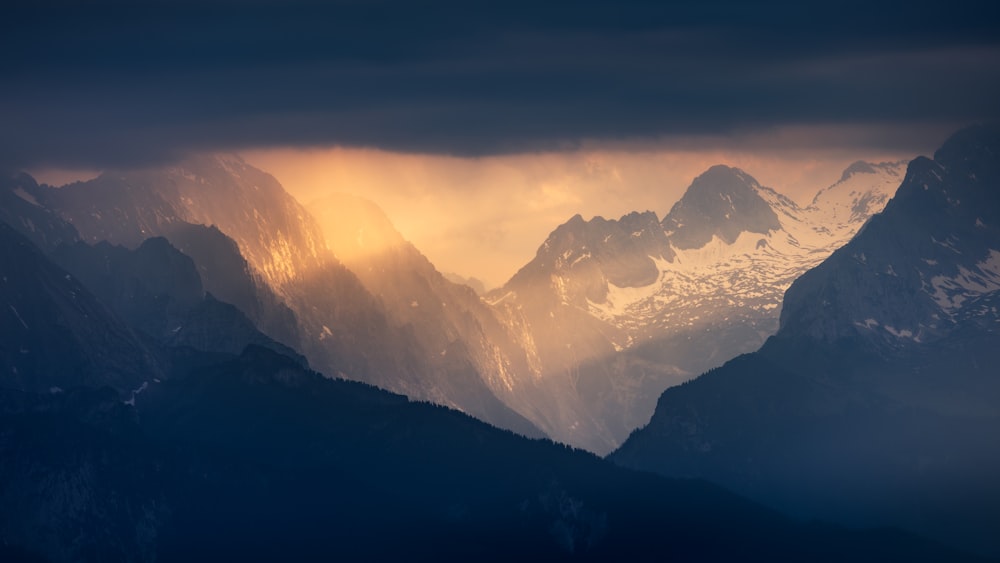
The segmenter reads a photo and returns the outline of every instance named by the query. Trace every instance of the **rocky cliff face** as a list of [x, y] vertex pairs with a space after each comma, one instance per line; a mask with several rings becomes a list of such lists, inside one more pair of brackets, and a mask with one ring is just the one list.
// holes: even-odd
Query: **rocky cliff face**
[[526, 356], [498, 321], [495, 314], [469, 287], [448, 281], [412, 244], [404, 240], [381, 210], [372, 202], [353, 196], [338, 193], [310, 206], [323, 228], [330, 248], [358, 278], [385, 313], [387, 323], [400, 333], [400, 338], [384, 344], [405, 349], [420, 361], [420, 371], [397, 371], [398, 382], [384, 381], [392, 389], [483, 416], [488, 420], [527, 435], [541, 436], [537, 429], [508, 405], [513, 397], [532, 393], [518, 375], [528, 372]]
[[222, 302], [230, 303], [245, 314], [263, 332], [278, 341], [295, 349], [301, 349], [302, 340], [296, 315], [285, 303], [281, 296], [271, 288], [264, 276], [243, 257], [236, 242], [214, 226], [197, 225], [185, 222], [171, 225], [166, 229], [166, 238], [179, 250], [192, 258], [204, 285], [204, 289]]
[[52, 252], [49, 258], [69, 272], [135, 331], [161, 348], [188, 347], [199, 351], [237, 355], [250, 344], [268, 348], [306, 362], [294, 350], [262, 334], [241, 310], [231, 304], [220, 301], [205, 290], [193, 260], [175, 248], [164, 238], [152, 237], [133, 250], [102, 241], [92, 246], [82, 242], [61, 246]]
[[[505, 428], [538, 437], [542, 433], [498, 398], [492, 389], [509, 391], [518, 349], [503, 343], [498, 323], [470, 291], [445, 281], [429, 262], [397, 234], [383, 215], [379, 224], [370, 222], [382, 212], [366, 213], [357, 204], [339, 218], [347, 225], [368, 225], [369, 237], [379, 232], [394, 238], [377, 253], [364, 252], [367, 262], [354, 260], [360, 255], [345, 253], [358, 244], [358, 238], [335, 249], [352, 260], [353, 272], [328, 249], [318, 222], [270, 176], [233, 156], [206, 156], [189, 159], [167, 168], [105, 174], [95, 180], [42, 191], [44, 203], [77, 226], [86, 241], [107, 241], [136, 249], [149, 237], [162, 236], [194, 258], [195, 266], [213, 295], [238, 307], [262, 332], [303, 352], [314, 367], [330, 375], [366, 381], [409, 396], [457, 408]], [[378, 241], [360, 240], [370, 247]]]
[[4, 222], [0, 221], [0, 327], [4, 336], [0, 345], [0, 381], [4, 387], [47, 393], [60, 391], [78, 385], [111, 386], [121, 391], [137, 388], [145, 378], [163, 375], [153, 350], [134, 331], [72, 275], [51, 263], [35, 245]]
[[9, 226], [26, 237], [45, 253], [63, 244], [71, 244], [80, 240], [80, 236], [74, 227], [42, 203], [49, 191], [42, 187], [28, 174], [21, 173], [12, 175], [0, 175], [0, 221], [6, 222]]
[[129, 247], [135, 247], [148, 237], [167, 234], [171, 227], [183, 222], [216, 227], [236, 242], [244, 256], [273, 288], [280, 289], [293, 280], [326, 262], [326, 249], [321, 232], [309, 214], [287, 193], [273, 177], [249, 165], [236, 156], [202, 156], [190, 158], [172, 167], [124, 172], [109, 172], [95, 179], [46, 192], [44, 202], [69, 220], [89, 242], [107, 241]]

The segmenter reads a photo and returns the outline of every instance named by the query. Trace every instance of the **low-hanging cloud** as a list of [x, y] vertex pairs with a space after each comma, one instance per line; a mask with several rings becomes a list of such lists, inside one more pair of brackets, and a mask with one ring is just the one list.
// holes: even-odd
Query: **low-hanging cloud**
[[0, 165], [96, 168], [147, 164], [194, 151], [280, 146], [326, 146], [371, 147], [390, 151], [474, 156], [574, 149], [594, 143], [692, 143], [692, 139], [753, 138], [762, 132], [810, 127], [825, 131], [844, 124], [879, 133], [840, 139], [806, 139], [807, 143], [847, 142], [894, 150], [918, 149], [940, 140], [941, 131], [967, 122], [1000, 118], [1000, 37], [995, 9], [987, 2], [834, 3], [827, 6], [788, 2], [529, 2], [401, 1], [281, 2], [253, 1], [41, 2], [6, 9], [0, 29], [4, 86], [0, 91]]

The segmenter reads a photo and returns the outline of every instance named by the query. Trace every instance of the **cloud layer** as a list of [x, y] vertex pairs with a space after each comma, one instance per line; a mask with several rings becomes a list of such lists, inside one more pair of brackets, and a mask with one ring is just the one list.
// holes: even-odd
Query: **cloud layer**
[[653, 144], [679, 146], [722, 138], [747, 138], [800, 127], [829, 131], [835, 125], [871, 134], [799, 140], [795, 146], [843, 142], [896, 151], [919, 150], [940, 140], [942, 131], [971, 121], [1000, 119], [1000, 34], [993, 4], [975, 1], [882, 3], [576, 1], [572, 2], [364, 1], [316, 2], [221, 1], [39, 2], [6, 9], [0, 28], [4, 85], [0, 92], [0, 165], [104, 168], [159, 161], [190, 151], [285, 146], [373, 147], [390, 151], [474, 156], [574, 149], [591, 144]]

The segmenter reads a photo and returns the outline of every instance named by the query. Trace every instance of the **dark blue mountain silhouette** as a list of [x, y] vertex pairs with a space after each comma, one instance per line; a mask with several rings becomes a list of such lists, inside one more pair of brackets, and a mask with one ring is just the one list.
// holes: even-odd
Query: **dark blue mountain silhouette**
[[708, 479], [783, 510], [852, 524], [899, 526], [995, 556], [1000, 553], [1000, 443], [996, 438], [1000, 423], [1000, 313], [1000, 127], [978, 126], [957, 133], [931, 158], [914, 159], [895, 197], [851, 241], [818, 267], [799, 278], [785, 294], [780, 330], [758, 352], [737, 359], [661, 396], [652, 420], [610, 457], [617, 463], [669, 475]]

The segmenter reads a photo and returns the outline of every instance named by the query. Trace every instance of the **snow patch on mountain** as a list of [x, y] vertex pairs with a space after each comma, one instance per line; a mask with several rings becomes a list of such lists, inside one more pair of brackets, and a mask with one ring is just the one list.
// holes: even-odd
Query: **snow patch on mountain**
[[26, 202], [34, 206], [38, 207], [42, 207], [41, 205], [33, 195], [26, 191], [23, 187], [17, 186], [12, 191], [13, 193]]
[[1000, 290], [1000, 251], [990, 249], [988, 257], [975, 265], [975, 271], [959, 266], [957, 275], [953, 276], [940, 275], [932, 277], [925, 290], [932, 298], [942, 311], [951, 314], [959, 310], [966, 301], [986, 293]]
[[671, 266], [670, 262], [664, 259], [653, 256], [648, 257], [655, 263], [660, 275], [658, 279], [644, 286], [636, 287], [621, 287], [613, 283], [608, 282], [608, 293], [603, 303], [596, 303], [588, 299], [588, 304], [592, 312], [598, 317], [608, 321], [612, 321], [617, 318], [634, 314], [633, 308], [654, 297], [661, 291], [663, 277], [667, 275]]
[[[706, 243], [693, 248], [670, 240], [671, 262], [650, 256], [656, 263], [659, 276], [653, 283], [637, 288], [623, 288], [609, 282], [607, 296], [603, 302], [588, 301], [588, 312], [623, 332], [613, 343], [616, 349], [625, 349], [636, 343], [692, 330], [745, 323], [757, 324], [778, 319], [783, 293], [799, 275], [818, 264], [852, 237], [872, 214], [881, 210], [898, 185], [905, 162], [880, 164], [854, 163], [839, 182], [821, 191], [809, 207], [802, 208], [785, 196], [758, 183], [741, 170], [715, 166], [710, 176], [726, 190], [741, 194], [743, 201], [750, 201], [749, 191], [767, 205], [777, 219], [778, 228], [760, 232], [745, 230], [729, 242], [722, 233], [713, 233]], [[697, 215], [701, 212], [689, 203], [685, 206], [675, 205], [674, 210], [683, 209], [683, 215]], [[683, 228], [684, 222], [668, 214], [662, 224]], [[725, 221], [738, 220], [739, 209], [733, 207], [722, 215]], [[758, 346], [778, 326], [773, 322], [759, 336]], [[710, 189], [701, 178], [697, 183], [702, 198]], [[726, 192], [716, 196], [728, 208], [733, 205]], [[697, 367], [708, 370], [712, 364]]]

